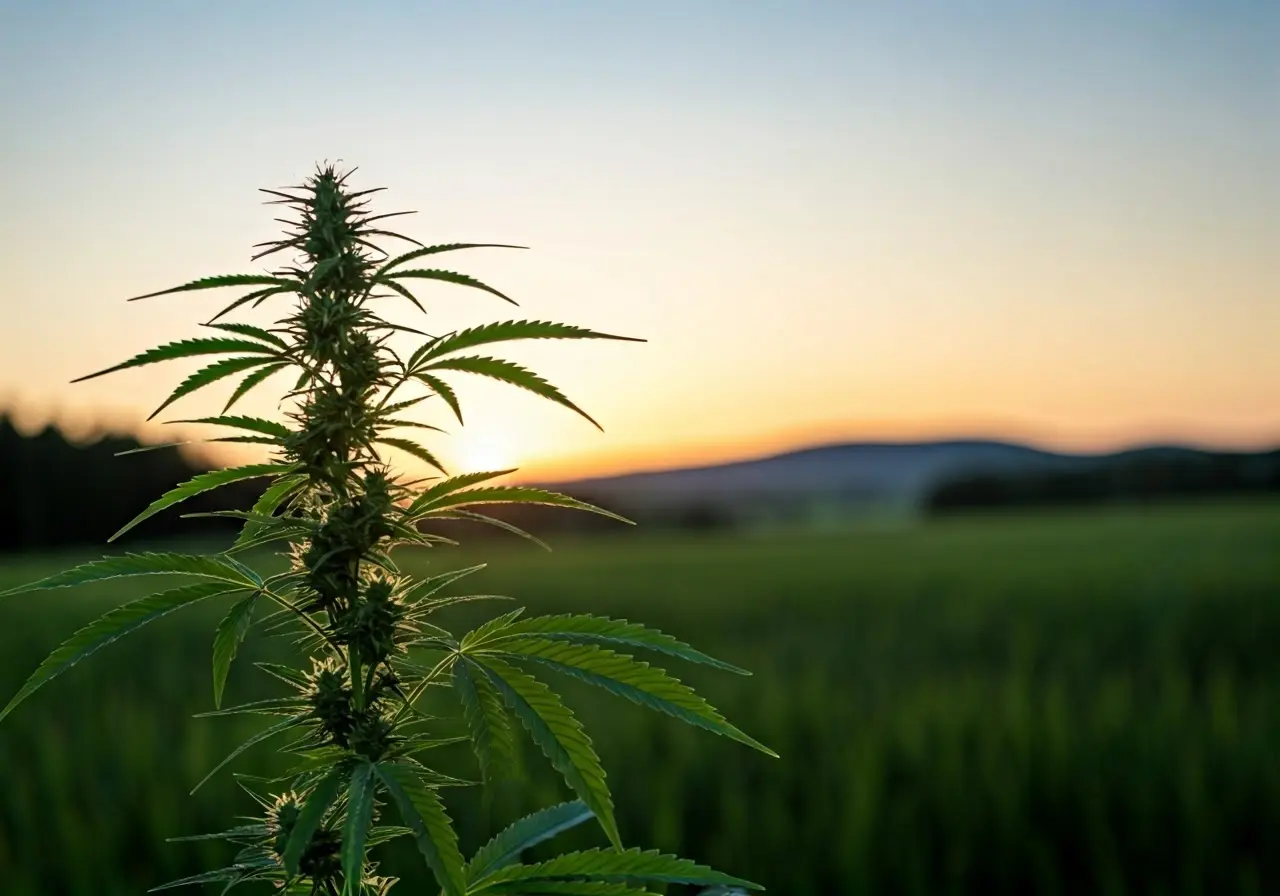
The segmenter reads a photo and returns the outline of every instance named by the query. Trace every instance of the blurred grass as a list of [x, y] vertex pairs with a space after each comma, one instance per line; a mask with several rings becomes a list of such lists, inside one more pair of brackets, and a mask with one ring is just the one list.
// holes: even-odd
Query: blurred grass
[[[1273, 893], [1280, 883], [1280, 504], [1236, 503], [947, 520], [904, 532], [761, 538], [645, 533], [558, 544], [550, 556], [517, 543], [433, 554], [431, 569], [491, 562], [465, 589], [510, 594], [535, 612], [586, 611], [643, 620], [756, 673], [752, 679], [661, 663], [706, 693], [733, 721], [783, 754], [778, 761], [627, 703], [565, 683], [609, 769], [624, 840], [680, 853], [765, 884], [776, 894]], [[210, 641], [221, 607], [210, 604], [112, 645], [55, 681], [0, 725], [0, 893], [132, 894], [228, 858], [215, 847], [163, 843], [165, 837], [222, 829], [253, 805], [224, 772], [191, 798], [187, 792], [255, 723], [188, 718], [211, 707]], [[0, 602], [0, 688], [6, 699], [54, 645], [107, 606], [144, 593], [140, 584], [21, 596]], [[468, 850], [513, 814], [564, 794], [530, 749], [531, 787], [502, 785], [486, 811], [472, 792], [447, 794]], [[98, 554], [12, 559], [0, 566], [0, 590]], [[231, 673], [231, 701], [273, 692], [270, 680], [240, 659]], [[409, 850], [393, 848], [405, 893], [428, 892]], [[235, 769], [263, 773], [279, 767], [269, 745], [242, 756]], [[470, 603], [441, 620], [456, 628], [506, 608]], [[243, 653], [251, 660], [287, 652], [278, 639], [255, 638]], [[441, 758], [465, 773], [465, 752]], [[597, 843], [594, 832], [578, 831], [568, 841]]]

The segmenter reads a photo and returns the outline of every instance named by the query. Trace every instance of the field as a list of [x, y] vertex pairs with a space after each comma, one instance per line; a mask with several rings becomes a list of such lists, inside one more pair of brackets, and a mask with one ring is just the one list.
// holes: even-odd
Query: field
[[[693, 537], [645, 533], [559, 544], [550, 556], [518, 542], [484, 549], [491, 566], [470, 589], [509, 594], [538, 611], [584, 610], [648, 622], [756, 673], [752, 678], [667, 666], [702, 690], [735, 722], [782, 754], [778, 761], [622, 701], [568, 688], [609, 769], [626, 841], [679, 852], [765, 884], [778, 896], [929, 894], [1212, 894], [1280, 893], [1280, 504], [1237, 503], [949, 520], [895, 533]], [[255, 724], [189, 718], [212, 707], [208, 651], [219, 606], [170, 619], [104, 650], [56, 681], [0, 725], [0, 893], [111, 896], [134, 894], [227, 857], [164, 838], [221, 829], [252, 805], [225, 772], [191, 797], [191, 787]], [[123, 587], [11, 597], [0, 603], [0, 688], [6, 699], [52, 646], [105, 607], [138, 593]], [[448, 793], [468, 848], [529, 801], [525, 792], [506, 786], [480, 811], [476, 793]], [[0, 566], [0, 590], [98, 553], [11, 559]], [[228, 686], [233, 699], [268, 693], [271, 680], [240, 660]], [[525, 760], [543, 801], [562, 793], [531, 749]], [[263, 772], [277, 768], [269, 745], [241, 758], [237, 770]], [[283, 654], [288, 645], [259, 635], [244, 651], [249, 660]], [[433, 569], [475, 562], [476, 550], [434, 554]], [[397, 867], [418, 871], [412, 855], [393, 850]], [[404, 895], [431, 892], [406, 873]], [[477, 613], [470, 609], [442, 622], [461, 625]], [[463, 751], [447, 760], [469, 774]]]

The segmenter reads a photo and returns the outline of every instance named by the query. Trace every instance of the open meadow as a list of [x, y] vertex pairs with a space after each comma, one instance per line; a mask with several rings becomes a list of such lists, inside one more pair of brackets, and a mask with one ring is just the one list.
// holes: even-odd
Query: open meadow
[[[777, 896], [1276, 893], [1280, 882], [1280, 504], [1252, 502], [954, 518], [899, 532], [698, 536], [637, 531], [593, 539], [555, 541], [551, 555], [513, 539], [430, 554], [433, 570], [489, 561], [465, 589], [511, 595], [534, 612], [582, 610], [643, 621], [756, 673], [751, 678], [662, 663], [705, 693], [732, 721], [782, 754], [778, 761], [623, 701], [565, 685], [605, 760], [627, 843], [670, 850], [767, 885]], [[162, 621], [96, 654], [51, 684], [0, 725], [0, 891], [9, 896], [134, 894], [229, 857], [215, 845], [163, 842], [168, 837], [222, 830], [253, 804], [230, 787], [227, 771], [193, 796], [186, 794], [256, 723], [251, 719], [190, 719], [212, 707], [209, 642], [223, 607], [211, 604]], [[0, 687], [6, 700], [50, 649], [104, 608], [143, 593], [132, 584], [10, 597], [0, 603]], [[290, 650], [285, 640], [254, 634], [230, 674], [229, 700], [273, 694], [272, 680], [250, 664]], [[453, 807], [467, 850], [529, 802], [529, 790], [498, 786], [486, 819]], [[6, 558], [0, 566], [0, 591], [99, 554]], [[546, 802], [562, 796], [543, 759], [528, 747], [524, 762]], [[279, 767], [270, 743], [244, 755], [233, 769], [264, 774]], [[499, 604], [467, 604], [440, 614], [447, 627], [507, 609]], [[416, 894], [422, 862], [409, 860], [403, 890]], [[474, 776], [465, 747], [455, 747], [458, 773]]]

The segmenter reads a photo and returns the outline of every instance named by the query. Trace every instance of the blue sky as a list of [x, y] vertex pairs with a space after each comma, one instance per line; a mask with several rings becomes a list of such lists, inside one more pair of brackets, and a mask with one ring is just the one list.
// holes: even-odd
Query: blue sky
[[[6, 326], [0, 333], [0, 390], [28, 417], [137, 427], [184, 369], [174, 364], [70, 386], [68, 381], [158, 342], [190, 336], [219, 299], [122, 300], [212, 272], [253, 271], [248, 249], [276, 227], [255, 190], [292, 183], [325, 157], [360, 166], [360, 185], [386, 185], [385, 209], [418, 209], [401, 227], [424, 241], [474, 240], [528, 244], [530, 253], [458, 255], [452, 263], [517, 297], [522, 317], [550, 318], [648, 338], [648, 345], [537, 346], [520, 352], [604, 423], [604, 436], [564, 412], [481, 382], [463, 389], [476, 411], [442, 452], [467, 467], [497, 460], [595, 471], [753, 453], [819, 439], [988, 434], [1089, 448], [1157, 438], [1259, 444], [1280, 439], [1280, 311], [1275, 300], [1280, 277], [1280, 4], [1156, 2], [992, 3], [496, 3], [39, 3], [0, 4], [0, 159], [5, 165]], [[436, 330], [489, 321], [509, 310], [448, 289], [426, 292]], [[194, 399], [177, 417], [214, 409]], [[274, 412], [266, 394], [252, 410]]]

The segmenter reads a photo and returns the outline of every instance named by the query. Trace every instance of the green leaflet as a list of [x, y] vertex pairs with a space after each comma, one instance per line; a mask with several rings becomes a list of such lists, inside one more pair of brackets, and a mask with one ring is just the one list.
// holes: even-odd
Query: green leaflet
[[209, 834], [193, 835], [166, 838], [166, 842], [171, 843], [221, 840], [256, 839], [267, 835], [269, 830], [266, 824], [260, 823], [249, 823], [221, 832]]
[[473, 668], [465, 657], [459, 657], [454, 664], [452, 672], [453, 686], [462, 703], [473, 749], [478, 759], [483, 780], [489, 784], [496, 776], [497, 770], [510, 763], [514, 754], [513, 733], [503, 708], [502, 699], [481, 669]]
[[392, 268], [424, 256], [463, 249], [478, 248], [504, 248], [525, 249], [529, 247], [500, 244], [453, 243], [420, 248], [392, 258], [381, 265], [377, 270], [377, 274], [384, 274]]
[[379, 417], [387, 417], [406, 409], [417, 405], [431, 397], [430, 395], [425, 395], [398, 401], [382, 406]]
[[577, 719], [554, 692], [543, 683], [524, 672], [494, 657], [487, 656], [474, 663], [481, 668], [566, 782], [593, 812], [612, 844], [620, 847], [620, 838], [614, 817], [612, 799], [606, 783], [606, 776], [590, 739]]
[[218, 557], [164, 552], [125, 553], [124, 555], [84, 563], [63, 572], [0, 593], [1, 597], [32, 591], [83, 585], [117, 578], [144, 575], [189, 575], [212, 579], [239, 587], [255, 587], [261, 584], [261, 579], [254, 575], [245, 576], [245, 568]]
[[299, 284], [287, 281], [288, 285], [271, 287], [266, 289], [255, 291], [241, 297], [219, 311], [207, 324], [212, 324], [232, 311], [252, 301], [258, 303], [273, 295], [297, 291]]
[[229, 398], [223, 409], [224, 413], [239, 401], [244, 395], [276, 373], [290, 366], [290, 362], [282, 362], [262, 367], [246, 376], [240, 383]]
[[305, 675], [292, 667], [274, 663], [264, 662], [256, 662], [256, 666], [276, 678], [301, 690], [306, 690], [309, 686]]
[[405, 590], [402, 595], [402, 600], [407, 604], [411, 604], [428, 597], [455, 581], [486, 568], [487, 564], [478, 564], [473, 566], [444, 573], [421, 579]]
[[256, 733], [238, 746], [193, 787], [189, 794], [193, 795], [219, 771], [248, 749], [278, 734], [300, 725], [307, 720], [306, 714], [288, 718]]
[[690, 724], [730, 738], [776, 758], [776, 753], [732, 725], [704, 699], [690, 688], [664, 671], [626, 655], [598, 646], [528, 638], [505, 640], [498, 649], [505, 655], [539, 662], [640, 704], [664, 712]]
[[260, 872], [271, 867], [265, 860], [255, 863], [238, 863], [223, 869], [193, 875], [149, 889], [147, 892], [157, 892], [182, 886], [190, 886], [198, 884], [229, 882], [238, 882], [250, 879], [254, 872]]
[[624, 850], [616, 849], [595, 849], [568, 853], [545, 862], [533, 864], [508, 866], [495, 872], [471, 893], [493, 892], [500, 884], [518, 882], [555, 881], [563, 879], [606, 882], [737, 886], [753, 890], [763, 890], [760, 885], [724, 874], [702, 865], [654, 850], [644, 851], [634, 848]]
[[216, 630], [213, 646], [213, 682], [215, 706], [220, 708], [227, 675], [240, 643], [243, 639], [250, 625], [253, 611], [258, 594], [255, 592], [234, 605], [219, 624]]
[[509, 601], [515, 599], [509, 596], [492, 594], [471, 594], [467, 595], [459, 595], [437, 598], [425, 601], [423, 607], [416, 613], [408, 617], [415, 619], [436, 611], [442, 608], [461, 603], [480, 601]]
[[347, 764], [340, 764], [331, 769], [315, 786], [307, 796], [289, 838], [282, 858], [287, 873], [292, 877], [298, 874], [298, 863], [337, 795], [347, 771]]
[[571, 801], [547, 808], [531, 814], [509, 826], [480, 848], [467, 865], [465, 871], [469, 888], [496, 870], [518, 861], [524, 851], [592, 818], [593, 814], [582, 801]]
[[409, 269], [391, 271], [375, 275], [372, 279], [372, 283], [379, 285], [388, 285], [400, 278], [428, 279], [476, 288], [496, 296], [513, 305], [519, 305], [514, 300], [495, 289], [470, 276], [449, 271], [434, 269]]
[[113, 541], [151, 516], [194, 496], [231, 483], [249, 479], [289, 474], [296, 466], [277, 463], [264, 463], [219, 470], [197, 475], [186, 483], [170, 491], [154, 502], [145, 510], [107, 540]]
[[423, 461], [443, 473], [448, 473], [441, 464], [429, 450], [412, 440], [387, 436], [382, 436], [374, 440], [376, 444], [381, 444], [396, 448], [412, 455]]
[[490, 641], [495, 633], [503, 631], [515, 622], [524, 613], [525, 608], [521, 607], [500, 616], [492, 618], [465, 635], [461, 642], [463, 650], [472, 650]]
[[460, 519], [483, 523], [503, 530], [529, 541], [546, 551], [550, 552], [551, 548], [547, 543], [518, 527], [505, 521], [476, 512], [457, 509], [453, 509], [449, 515], [436, 517], [438, 519]]
[[271, 530], [262, 531], [242, 542], [238, 542], [226, 550], [227, 555], [255, 549], [271, 543], [296, 536], [306, 536], [310, 530], [304, 526], [281, 525]]
[[463, 859], [459, 850], [456, 833], [440, 799], [433, 789], [422, 782], [413, 768], [407, 764], [382, 762], [376, 765], [377, 775], [396, 804], [405, 825], [411, 829], [420, 851], [446, 896], [466, 896]]
[[504, 504], [508, 503], [531, 504], [560, 507], [591, 512], [612, 518], [624, 523], [633, 524], [630, 520], [604, 509], [559, 493], [528, 486], [487, 486], [456, 491], [423, 500], [425, 493], [415, 500], [407, 512], [411, 519], [425, 517], [442, 510], [477, 505]]
[[413, 378], [420, 381], [429, 387], [446, 402], [454, 413], [459, 423], [463, 424], [463, 417], [459, 401], [452, 387], [437, 377], [422, 372], [413, 374]]
[[179, 399], [217, 381], [237, 373], [271, 363], [271, 359], [266, 357], [234, 357], [217, 361], [200, 369], [189, 376], [149, 415], [148, 420], [153, 419], [166, 408]]
[[133, 301], [176, 293], [234, 286], [258, 285], [278, 287], [282, 290], [293, 290], [298, 284], [294, 281], [278, 277], [259, 275], [219, 275], [195, 280], [173, 288], [134, 297], [127, 301]]
[[[252, 508], [253, 513], [263, 516], [271, 516], [290, 496], [307, 482], [307, 476], [283, 476], [266, 489]], [[235, 543], [234, 548], [241, 548], [256, 538], [264, 534], [266, 527], [260, 524], [249, 523], [244, 526]]]
[[358, 889], [362, 872], [367, 838], [372, 818], [374, 795], [374, 766], [366, 761], [355, 766], [350, 779], [347, 814], [342, 836], [341, 857], [344, 879], [343, 896], [359, 896]]
[[264, 353], [270, 357], [277, 357], [277, 350], [254, 341], [224, 337], [206, 337], [180, 340], [145, 351], [122, 363], [100, 371], [74, 379], [72, 383], [80, 382], [118, 371], [165, 361], [210, 354], [219, 354], [237, 352]]
[[601, 339], [640, 342], [645, 340], [603, 333], [580, 327], [547, 321], [522, 320], [497, 322], [459, 331], [428, 343], [412, 355], [407, 365], [411, 370], [422, 363], [455, 351], [498, 342], [533, 339]]
[[32, 674], [0, 713], [0, 721], [36, 690], [81, 660], [123, 636], [154, 620], [198, 601], [214, 596], [239, 591], [240, 587], [221, 582], [202, 582], [180, 587], [125, 604], [108, 612], [80, 630], [51, 653]]
[[284, 716], [294, 715], [298, 712], [306, 708], [306, 703], [299, 697], [278, 697], [265, 699], [229, 707], [194, 714], [192, 718], [211, 718], [242, 714], [250, 714]]
[[426, 310], [423, 306], [420, 301], [410, 290], [400, 283], [388, 279], [381, 282], [381, 284], [391, 289], [396, 293], [407, 299], [421, 312], [425, 314]]
[[241, 323], [226, 323], [220, 324], [208, 323], [204, 326], [249, 337], [287, 351], [290, 345], [277, 335], [265, 329], [247, 324]]
[[295, 433], [285, 425], [279, 422], [257, 417], [241, 415], [223, 415], [219, 416], [173, 421], [175, 423], [201, 424], [220, 425], [258, 433], [269, 436], [282, 441], [287, 439]]
[[302, 760], [290, 768], [280, 780], [295, 780], [304, 775], [310, 775], [330, 769], [336, 764], [347, 757], [346, 753], [338, 747], [332, 746], [327, 746], [303, 751], [293, 750], [289, 751], [301, 756]]
[[411, 515], [430, 505], [439, 498], [485, 481], [507, 475], [516, 472], [515, 468], [509, 470], [478, 472], [463, 474], [446, 479], [420, 492], [410, 506], [407, 512]]
[[429, 371], [454, 370], [481, 375], [525, 389], [576, 412], [602, 431], [600, 424], [549, 382], [530, 370], [512, 362], [487, 356], [462, 356], [440, 360], [428, 365], [415, 375], [420, 378]]
[[[637, 623], [586, 614], [564, 614], [526, 618], [505, 628], [496, 636], [500, 639], [523, 637], [532, 637], [581, 643], [595, 643], [643, 648], [692, 662], [747, 676], [752, 675], [749, 671], [712, 657], [669, 635]], [[491, 637], [483, 642], [486, 647], [496, 639]]]
[[377, 428], [381, 431], [385, 431], [394, 430], [400, 428], [411, 428], [427, 430], [444, 434], [445, 430], [432, 425], [409, 420], [399, 419], [378, 419]]

